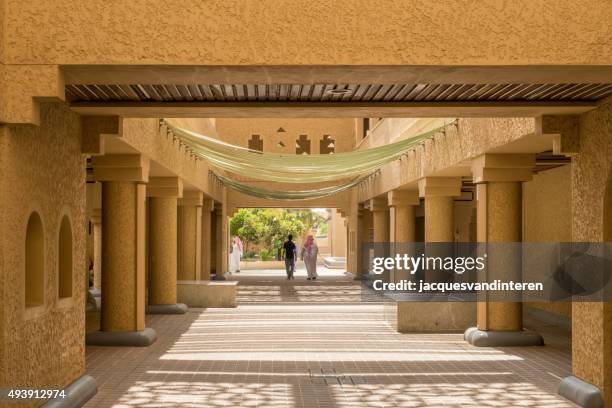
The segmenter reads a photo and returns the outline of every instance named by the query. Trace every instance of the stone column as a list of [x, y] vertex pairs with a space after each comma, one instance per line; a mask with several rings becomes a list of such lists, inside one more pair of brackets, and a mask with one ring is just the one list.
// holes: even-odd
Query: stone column
[[149, 304], [146, 310], [147, 314], [183, 314], [189, 309], [183, 304], [177, 304], [177, 199], [183, 195], [183, 184], [181, 179], [177, 177], [150, 178], [147, 193], [149, 200]]
[[388, 193], [388, 203], [390, 210], [390, 242], [396, 242], [411, 243], [415, 241], [415, 206], [419, 206], [419, 197], [417, 191], [401, 190], [395, 190]]
[[424, 198], [425, 226], [425, 232], [424, 236], [425, 242], [454, 242], [454, 196], [461, 196], [461, 181], [460, 177], [428, 177], [419, 180], [419, 195]]
[[[477, 185], [477, 241], [483, 243], [516, 243], [522, 241], [522, 182], [532, 180], [532, 170], [535, 166], [535, 158], [533, 154], [485, 154], [474, 159], [472, 163], [473, 182]], [[477, 327], [468, 329], [465, 334], [465, 339], [475, 346], [518, 346], [543, 345], [543, 340], [539, 334], [523, 330], [522, 311], [522, 302], [499, 302], [486, 300], [487, 293], [480, 293], [477, 307]], [[487, 265], [491, 274], [495, 272], [492, 268], [503, 264], [503, 268], [511, 268], [514, 263], [518, 272], [521, 267], [521, 256], [518, 250], [515, 256], [502, 256], [496, 250], [494, 254], [488, 254]]]
[[201, 219], [203, 200], [203, 193], [199, 191], [184, 191], [182, 198], [178, 200], [178, 243], [177, 254], [178, 280], [198, 280], [201, 268]]
[[228, 220], [226, 203], [218, 205], [214, 214], [216, 217], [216, 271], [215, 280], [225, 280], [225, 272], [227, 271], [228, 263], [228, 243], [229, 239], [228, 235]]
[[98, 292], [101, 288], [102, 279], [101, 276], [102, 269], [101, 265], [102, 261], [102, 220], [101, 209], [94, 209], [90, 220], [92, 225], [93, 243], [93, 286]]
[[373, 238], [375, 243], [384, 243], [389, 242], [390, 238], [389, 221], [389, 206], [386, 197], [371, 199], [369, 203], [371, 212], [373, 213], [373, 222], [374, 236]]
[[202, 223], [201, 241], [202, 245], [201, 250], [201, 270], [199, 280], [210, 280], [211, 270], [211, 261], [212, 251], [211, 242], [214, 238], [211, 234], [211, 224], [212, 220], [211, 218], [214, 213], [214, 201], [211, 199], [204, 199], [202, 210]]
[[[395, 190], [388, 193], [388, 202], [390, 209], [390, 241], [394, 247], [392, 252], [394, 254], [411, 249], [409, 245], [415, 242], [415, 206], [419, 206], [419, 198], [418, 191], [402, 190]], [[397, 282], [403, 279], [407, 279], [410, 277], [407, 271], [393, 270], [393, 281]]]
[[156, 334], [153, 329], [145, 328], [145, 214], [146, 184], [149, 172], [149, 161], [141, 155], [108, 155], [93, 158], [94, 178], [102, 183], [102, 254], [104, 269], [102, 284], [101, 331], [86, 334], [86, 344], [113, 346], [147, 346], [155, 341]]
[[370, 230], [372, 223], [372, 213], [361, 204], [359, 204], [357, 214], [357, 223], [356, 240], [355, 257], [356, 255], [355, 263], [356, 267], [355, 272], [355, 280], [362, 280], [367, 272], [366, 269], [368, 265], [364, 265], [364, 253], [365, 247], [370, 241]]
[[[390, 239], [390, 218], [387, 197], [376, 197], [378, 198], [371, 199], [369, 203], [370, 211], [372, 212], [373, 238], [373, 257], [388, 257], [390, 254], [390, 249], [388, 246]], [[386, 270], [379, 277], [385, 282], [390, 282], [391, 272]]]

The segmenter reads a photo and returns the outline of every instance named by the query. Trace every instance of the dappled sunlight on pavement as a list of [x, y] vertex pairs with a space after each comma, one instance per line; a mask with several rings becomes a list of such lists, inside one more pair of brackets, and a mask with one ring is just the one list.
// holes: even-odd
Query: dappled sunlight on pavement
[[[281, 276], [256, 277], [245, 275], [241, 278], [241, 303], [236, 309], [190, 309], [188, 314], [176, 316], [147, 316], [148, 325], [156, 329], [160, 338], [149, 348], [87, 348], [87, 371], [98, 380], [99, 394], [88, 403], [87, 407], [347, 407], [492, 406], [568, 407], [573, 405], [555, 394], [559, 379], [570, 373], [570, 354], [561, 341], [557, 347], [505, 348], [477, 348], [466, 343], [460, 334], [397, 334], [384, 322], [382, 303], [360, 303], [359, 284], [347, 276], [325, 277], [313, 283], [300, 278], [289, 282]], [[279, 291], [278, 299], [271, 302], [255, 287], [272, 287]], [[554, 332], [554, 336], [563, 336], [562, 332]]]

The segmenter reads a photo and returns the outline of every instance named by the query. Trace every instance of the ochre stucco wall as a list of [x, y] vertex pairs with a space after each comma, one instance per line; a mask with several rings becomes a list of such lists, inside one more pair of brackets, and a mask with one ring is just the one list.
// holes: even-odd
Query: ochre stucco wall
[[[220, 139], [228, 143], [248, 148], [248, 142], [253, 134], [260, 135], [260, 139], [264, 140], [264, 152], [295, 154], [296, 150], [296, 141], [300, 135], [307, 135], [308, 140], [310, 140], [311, 154], [319, 154], [319, 143], [327, 133], [334, 141], [336, 153], [351, 151], [354, 146], [354, 120], [350, 118], [327, 119], [289, 118], [250, 118], [246, 119], [230, 118], [217, 118], [216, 123], [217, 131]], [[282, 141], [285, 147], [276, 145]], [[282, 127], [285, 132], [277, 132]]]
[[[0, 290], [2, 300], [0, 314], [0, 388], [10, 385], [33, 388], [64, 387], [84, 373], [84, 348], [85, 318], [84, 309], [86, 268], [85, 261], [86, 246], [85, 191], [85, 161], [80, 152], [80, 119], [62, 104], [42, 103], [41, 108], [41, 126], [14, 127], [0, 126], [0, 229]], [[33, 210], [39, 213], [43, 223], [45, 252], [44, 267], [45, 305], [26, 311], [24, 307], [25, 238], [28, 219]], [[58, 301], [57, 274], [59, 225], [65, 213], [70, 218], [73, 238], [73, 298]]]
[[30, 2], [18, 0], [5, 0], [7, 4], [6, 36], [11, 39], [6, 59], [15, 64], [71, 63], [76, 64], [241, 64], [424, 64], [563, 64], [612, 63], [611, 33], [607, 28], [612, 6], [605, 0], [556, 0], [553, 8], [549, 0], [529, 0], [478, 2], [451, 0], [436, 2], [421, 0], [279, 0], [139, 0], [110, 4], [104, 0], [75, 0]]
[[[572, 161], [572, 240], [582, 242], [602, 242], [604, 238], [604, 205], [609, 205], [604, 199], [612, 162], [612, 98], [608, 98], [596, 109], [580, 116], [579, 126], [580, 152]], [[573, 371], [575, 375], [604, 389], [606, 405], [612, 405], [612, 303], [608, 302], [598, 303], [574, 302], [572, 312], [573, 316], [572, 325], [572, 353]]]
[[[539, 243], [562, 242], [571, 242], [571, 165], [566, 165], [535, 174], [532, 181], [523, 183], [523, 242], [541, 242]], [[567, 317], [571, 317], [571, 303], [565, 302], [529, 302], [528, 306], [534, 307]]]

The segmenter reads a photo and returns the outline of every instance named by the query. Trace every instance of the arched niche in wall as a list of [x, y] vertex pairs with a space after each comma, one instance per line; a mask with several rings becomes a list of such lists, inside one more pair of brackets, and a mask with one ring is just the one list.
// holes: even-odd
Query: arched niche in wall
[[60, 226], [58, 242], [58, 295], [59, 299], [72, 297], [73, 283], [73, 239], [71, 223], [68, 216], [64, 215], [61, 222]]
[[25, 249], [25, 304], [26, 308], [44, 305], [44, 234], [42, 220], [37, 212], [33, 212], [30, 216], [27, 223]]

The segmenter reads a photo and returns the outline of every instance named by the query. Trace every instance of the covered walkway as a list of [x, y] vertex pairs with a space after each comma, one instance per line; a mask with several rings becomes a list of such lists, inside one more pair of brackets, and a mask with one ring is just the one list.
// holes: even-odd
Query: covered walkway
[[385, 324], [382, 303], [360, 303], [360, 286], [342, 273], [324, 271], [317, 282], [308, 282], [298, 274], [295, 280], [287, 281], [280, 271], [243, 271], [240, 278], [239, 305], [236, 309], [193, 309], [181, 316], [147, 316], [147, 326], [154, 328], [160, 338], [148, 348], [87, 347], [87, 372], [96, 378], [100, 392], [85, 406], [89, 407], [128, 406], [153, 407], [337, 407], [510, 406], [564, 407], [573, 405], [556, 394], [559, 380], [570, 373], [569, 333], [531, 321], [526, 322], [544, 335], [548, 346], [521, 348], [476, 348], [464, 341], [462, 334], [399, 334]]

